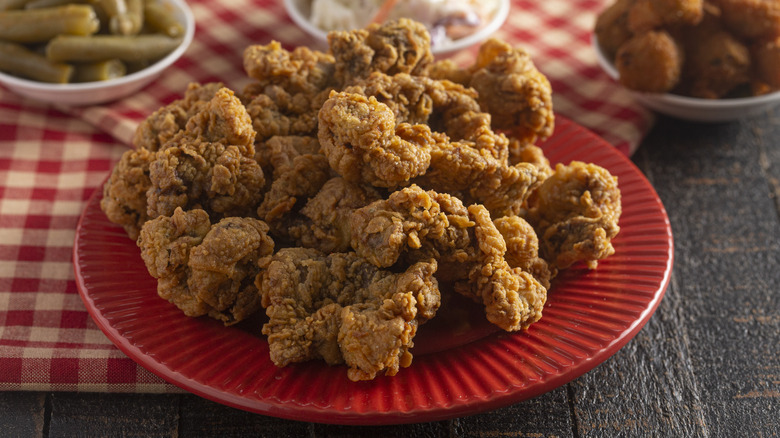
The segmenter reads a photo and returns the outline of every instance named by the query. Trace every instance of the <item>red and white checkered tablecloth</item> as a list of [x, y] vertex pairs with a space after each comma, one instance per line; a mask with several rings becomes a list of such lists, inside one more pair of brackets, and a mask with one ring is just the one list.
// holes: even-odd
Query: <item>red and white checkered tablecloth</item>
[[[105, 105], [81, 108], [58, 107], [22, 98], [0, 86], [0, 390], [108, 391], [113, 392], [169, 392], [179, 390], [137, 365], [114, 346], [91, 320], [76, 290], [71, 255], [77, 221], [90, 194], [98, 187], [127, 147], [138, 123], [157, 108], [181, 96], [189, 82], [221, 81], [239, 91], [249, 81], [242, 68], [242, 51], [248, 45], [276, 39], [289, 48], [313, 42], [286, 16], [281, 0], [189, 0], [197, 22], [196, 38], [184, 57], [149, 86], [129, 98]], [[553, 83], [555, 111], [595, 131], [626, 154], [632, 153], [653, 122], [652, 115], [635, 104], [628, 95], [599, 70], [588, 40], [596, 14], [610, 2], [606, 0], [514, 0], [508, 21], [495, 36], [529, 49], [537, 66]], [[469, 63], [473, 58], [473, 50], [455, 56], [457, 62]]]

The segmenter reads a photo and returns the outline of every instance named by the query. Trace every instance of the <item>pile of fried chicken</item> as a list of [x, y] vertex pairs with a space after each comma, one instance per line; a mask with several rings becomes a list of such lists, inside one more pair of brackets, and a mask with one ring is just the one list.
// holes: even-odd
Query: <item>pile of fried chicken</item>
[[402, 19], [358, 30], [330, 33], [328, 53], [300, 47], [288, 52], [276, 42], [246, 48], [243, 66], [253, 82], [239, 94], [219, 83], [191, 84], [182, 98], [156, 111], [137, 128], [133, 149], [125, 153], [104, 186], [101, 207], [111, 221], [122, 226], [137, 243], [150, 274], [158, 280], [158, 294], [192, 317], [207, 315], [230, 325], [264, 309], [268, 318], [262, 329], [269, 341], [271, 360], [278, 366], [315, 359], [346, 366], [351, 380], [369, 380], [380, 374], [393, 375], [412, 362], [411, 350], [418, 327], [435, 316], [445, 293], [462, 293], [484, 308], [487, 319], [508, 332], [524, 329], [540, 318], [551, 281], [560, 270], [580, 261], [592, 267], [615, 251], [610, 242], [618, 232], [621, 201], [616, 178], [599, 166], [578, 162], [552, 167], [535, 143], [551, 135], [554, 121], [550, 85], [525, 52], [495, 39], [483, 43], [474, 64], [463, 69], [448, 61], [433, 62], [428, 31], [418, 22]]

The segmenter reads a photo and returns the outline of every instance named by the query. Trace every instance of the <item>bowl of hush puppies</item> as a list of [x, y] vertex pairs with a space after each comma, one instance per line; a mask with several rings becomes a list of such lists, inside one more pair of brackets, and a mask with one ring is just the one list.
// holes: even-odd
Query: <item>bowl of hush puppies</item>
[[726, 122], [763, 113], [780, 103], [780, 2], [756, 0], [690, 0], [675, 2], [652, 0], [617, 0], [597, 16], [591, 40], [600, 66], [611, 77], [629, 90], [638, 101], [651, 110], [677, 118], [701, 122]]

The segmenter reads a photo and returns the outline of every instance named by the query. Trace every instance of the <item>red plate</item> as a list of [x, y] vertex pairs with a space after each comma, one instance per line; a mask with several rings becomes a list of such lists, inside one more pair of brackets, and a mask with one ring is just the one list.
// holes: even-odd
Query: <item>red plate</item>
[[480, 309], [454, 296], [431, 322], [419, 328], [412, 365], [392, 377], [381, 377], [369, 382], [349, 382], [345, 367], [313, 362], [278, 368], [270, 361], [267, 340], [259, 334], [262, 318], [229, 328], [210, 318], [190, 318], [156, 295], [156, 282], [146, 271], [137, 248], [120, 227], [109, 222], [99, 207], [101, 189], [90, 198], [78, 226], [74, 249], [74, 267], [80, 294], [90, 314], [107, 336], [128, 356], [162, 378], [200, 396], [241, 409], [287, 419], [340, 424], [391, 424], [442, 420], [498, 408], [540, 395], [572, 380], [604, 361], [630, 340], [651, 317], [668, 286], [673, 258], [673, 240], [666, 212], [653, 188], [632, 162], [593, 133], [559, 116], [555, 133], [542, 147], [552, 163], [576, 160], [597, 163], [617, 175], [623, 203], [620, 233], [613, 242], [616, 253], [592, 271], [576, 266], [560, 274], [550, 290], [542, 319], [522, 333], [503, 333], [487, 323]]

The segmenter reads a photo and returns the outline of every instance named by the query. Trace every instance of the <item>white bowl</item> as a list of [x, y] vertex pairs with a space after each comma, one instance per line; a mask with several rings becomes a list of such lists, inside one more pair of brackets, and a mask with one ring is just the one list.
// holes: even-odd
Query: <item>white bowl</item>
[[141, 89], [159, 76], [161, 72], [180, 58], [192, 42], [195, 30], [195, 22], [193, 14], [185, 0], [163, 0], [164, 3], [172, 5], [174, 14], [179, 21], [184, 26], [185, 32], [178, 47], [163, 58], [146, 68], [119, 78], [93, 82], [68, 84], [56, 84], [39, 82], [21, 78], [0, 72], [0, 82], [13, 92], [20, 95], [38, 100], [57, 104], [75, 106], [91, 105], [113, 101], [131, 94]]
[[[638, 101], [645, 106], [660, 113], [686, 120], [702, 122], [726, 122], [763, 113], [780, 103], [780, 91], [760, 96], [742, 98], [704, 99], [688, 97], [672, 94], [647, 93], [628, 90], [634, 97]], [[615, 80], [619, 80], [619, 74], [613, 63], [599, 46], [597, 37], [592, 33], [591, 42], [596, 53], [599, 64], [606, 73]]]
[[[454, 40], [451, 42], [433, 46], [431, 50], [434, 55], [447, 55], [471, 46], [486, 39], [503, 25], [508, 16], [510, 8], [510, 0], [496, 0], [496, 8], [494, 13], [489, 22], [475, 32], [464, 37]], [[316, 27], [308, 20], [309, 10], [311, 0], [284, 0], [284, 4], [288, 14], [293, 21], [307, 33], [313, 37], [323, 47], [327, 47], [327, 34], [328, 32]]]

